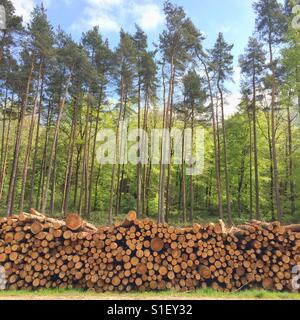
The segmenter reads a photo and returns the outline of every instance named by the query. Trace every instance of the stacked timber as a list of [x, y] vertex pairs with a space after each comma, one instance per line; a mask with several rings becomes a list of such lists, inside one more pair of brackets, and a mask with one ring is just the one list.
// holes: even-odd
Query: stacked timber
[[201, 225], [197, 224], [187, 228], [179, 228], [164, 224], [157, 224], [150, 220], [137, 220], [135, 211], [130, 211], [122, 222], [111, 227], [96, 227], [84, 221], [76, 214], [69, 214], [64, 221], [47, 217], [32, 209], [29, 213], [22, 214], [0, 219], [0, 268], [5, 269], [6, 289], [24, 289], [33, 290], [41, 288], [80, 288], [99, 292], [112, 291], [142, 291], [175, 289], [179, 291], [189, 291], [198, 288], [212, 287], [217, 290], [234, 291], [246, 288], [260, 288], [279, 291], [292, 291], [292, 268], [300, 263], [300, 225], [282, 226], [279, 222], [267, 223], [253, 220], [246, 224], [235, 227], [227, 228], [222, 221], [216, 224]]

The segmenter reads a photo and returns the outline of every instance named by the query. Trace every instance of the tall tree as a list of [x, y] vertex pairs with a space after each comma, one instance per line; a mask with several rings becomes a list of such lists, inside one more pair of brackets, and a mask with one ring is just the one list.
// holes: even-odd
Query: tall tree
[[[141, 106], [142, 100], [142, 77], [143, 67], [142, 65], [143, 61], [143, 57], [146, 53], [147, 43], [147, 37], [140, 27], [136, 26], [136, 32], [133, 38], [136, 48], [137, 57], [136, 61], [137, 65], [136, 64], [137, 72], [137, 95], [138, 117], [139, 142], [142, 138], [140, 128], [141, 130]], [[137, 165], [137, 213], [138, 217], [142, 217], [142, 211], [141, 213], [142, 207], [142, 164], [140, 160]], [[139, 150], [139, 158], [144, 150]]]
[[262, 47], [259, 43], [256, 38], [250, 37], [248, 42], [248, 46], [245, 51], [244, 55], [240, 57], [240, 65], [243, 76], [244, 75], [243, 84], [244, 90], [246, 90], [247, 94], [252, 96], [251, 105], [252, 116], [253, 138], [254, 163], [255, 179], [255, 192], [256, 214], [256, 219], [261, 220], [260, 205], [259, 173], [258, 153], [257, 136], [257, 87], [261, 84], [263, 72], [265, 65], [265, 53]]
[[[187, 64], [192, 61], [194, 49], [197, 44], [201, 43], [202, 35], [196, 28], [190, 19], [186, 17], [186, 15], [182, 7], [175, 6], [168, 1], [165, 1], [164, 10], [166, 18], [166, 30], [164, 30], [160, 36], [160, 41], [159, 48], [164, 61], [168, 64], [169, 69], [168, 92], [166, 100], [164, 104], [163, 119], [163, 128], [166, 132], [170, 131], [171, 123], [172, 107], [176, 77], [181, 74]], [[170, 158], [170, 154], [165, 154], [167, 150], [171, 149], [167, 145], [165, 133], [162, 138], [160, 169], [159, 195], [158, 212], [158, 222], [165, 222], [165, 194], [166, 160]]]
[[64, 32], [59, 32], [57, 39], [58, 40], [57, 57], [59, 63], [60, 69], [61, 78], [62, 78], [61, 84], [62, 88], [58, 103], [58, 113], [54, 133], [48, 166], [45, 190], [42, 199], [42, 204], [41, 208], [42, 212], [45, 212], [47, 204], [49, 190], [51, 177], [53, 176], [53, 166], [55, 158], [55, 153], [58, 136], [61, 122], [65, 107], [66, 102], [68, 98], [69, 92], [69, 88], [71, 84], [73, 77], [74, 69], [78, 72], [81, 71], [82, 73], [89, 74], [90, 70], [86, 55], [80, 47], [68, 36]]
[[[184, 103], [187, 109], [188, 113], [188, 119], [189, 125], [191, 129], [191, 138], [192, 138], [191, 142], [192, 150], [194, 149], [194, 136], [195, 126], [196, 120], [203, 111], [203, 103], [205, 99], [205, 93], [203, 92], [201, 80], [200, 76], [196, 72], [195, 70], [189, 70], [187, 74], [184, 76], [183, 81], [184, 91], [183, 96], [184, 94]], [[192, 174], [189, 178], [189, 188], [190, 204], [190, 208], [189, 221], [192, 222], [194, 215], [194, 193], [193, 178]]]
[[269, 66], [272, 74], [271, 105], [271, 126], [272, 148], [273, 171], [274, 191], [278, 218], [281, 222], [283, 214], [280, 193], [280, 188], [278, 170], [277, 140], [276, 135], [276, 120], [277, 104], [276, 100], [278, 83], [277, 82], [276, 68], [277, 62], [274, 56], [274, 50], [276, 46], [282, 42], [283, 36], [286, 26], [286, 20], [283, 11], [283, 6], [276, 0], [260, 0], [254, 3], [254, 9], [256, 13], [256, 28], [260, 35], [262, 40], [265, 42], [268, 47], [269, 55]]
[[50, 59], [53, 55], [53, 51], [54, 37], [50, 23], [48, 22], [45, 10], [43, 6], [36, 6], [32, 14], [31, 23], [29, 27], [29, 31], [31, 39], [32, 52], [35, 57], [38, 68], [36, 79], [36, 89], [35, 95], [33, 101], [33, 107], [30, 125], [27, 145], [24, 164], [23, 168], [22, 179], [22, 184], [21, 191], [19, 208], [20, 212], [23, 212], [25, 192], [27, 179], [29, 160], [31, 153], [35, 123], [36, 116], [38, 103], [39, 99], [38, 97], [42, 95], [41, 88], [41, 84], [44, 72], [44, 66], [48, 62], [44, 60]]
[[225, 82], [230, 79], [233, 73], [233, 56], [231, 52], [233, 48], [233, 45], [228, 45], [225, 41], [222, 33], [219, 33], [217, 40], [214, 47], [210, 52], [212, 64], [215, 72], [217, 92], [218, 92], [220, 101], [221, 115], [222, 128], [223, 136], [224, 158], [225, 183], [226, 189], [227, 214], [229, 223], [231, 224], [233, 223], [232, 218], [231, 199], [230, 188], [230, 179], [228, 167], [228, 152], [226, 128], [225, 119], [224, 101], [225, 87]]
[[[132, 96], [133, 84], [135, 71], [134, 67], [136, 64], [136, 46], [131, 36], [127, 33], [121, 30], [120, 35], [120, 42], [115, 54], [116, 62], [116, 67], [114, 71], [115, 77], [117, 84], [117, 91], [120, 97], [120, 101], [117, 107], [119, 108], [116, 126], [117, 127], [116, 134], [116, 150], [118, 150], [119, 154], [115, 161], [118, 162], [116, 195], [115, 210], [116, 214], [119, 213], [121, 201], [121, 185], [122, 179], [120, 182], [121, 169], [124, 170], [124, 164], [121, 164], [119, 160], [124, 157], [123, 151], [124, 147], [123, 142], [125, 137], [119, 140], [120, 130], [120, 125], [122, 120], [125, 121], [126, 113], [128, 105], [128, 101]], [[115, 179], [117, 163], [112, 164], [112, 175], [110, 193], [109, 209], [108, 218], [110, 224], [112, 223], [113, 215], [113, 206], [115, 190]]]

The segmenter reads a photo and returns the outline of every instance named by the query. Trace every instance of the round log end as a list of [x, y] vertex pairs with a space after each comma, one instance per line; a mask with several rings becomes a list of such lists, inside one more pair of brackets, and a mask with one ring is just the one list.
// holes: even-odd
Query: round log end
[[79, 230], [82, 226], [82, 220], [80, 216], [76, 214], [72, 213], [73, 214], [68, 214], [65, 221], [66, 223], [67, 228], [73, 231], [75, 231]]

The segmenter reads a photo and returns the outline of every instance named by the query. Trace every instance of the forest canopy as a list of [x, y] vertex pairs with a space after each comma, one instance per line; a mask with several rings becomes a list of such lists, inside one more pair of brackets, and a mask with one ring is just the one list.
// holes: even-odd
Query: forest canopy
[[[39, 211], [58, 217], [74, 212], [91, 221], [111, 224], [129, 210], [136, 210], [139, 217], [150, 217], [160, 222], [181, 223], [211, 221], [221, 218], [231, 224], [248, 219], [299, 222], [300, 149], [300, 30], [297, 26], [296, 0], [286, 0], [284, 5], [276, 0], [255, 0], [253, 8], [256, 15], [255, 28], [246, 48], [239, 58], [241, 73], [240, 90], [242, 97], [236, 113], [226, 118], [227, 97], [234, 70], [233, 43], [228, 43], [223, 33], [219, 33], [212, 48], [204, 48], [204, 34], [187, 15], [184, 8], [169, 1], [164, 2], [165, 25], [155, 46], [149, 44], [147, 35], [138, 24], [134, 34], [120, 29], [118, 46], [114, 49], [101, 33], [101, 25], [81, 34], [80, 42], [60, 28], [54, 29], [42, 4], [36, 6], [31, 14], [30, 22], [25, 26], [10, 0], [0, 0], [6, 11], [6, 28], [0, 31], [0, 214], [9, 215], [35, 208]], [[204, 171], [198, 175], [186, 175], [186, 159], [179, 164], [152, 163], [150, 155], [147, 163], [129, 164], [102, 164], [97, 161], [97, 133], [103, 129], [112, 129], [116, 133], [115, 146], [119, 149], [122, 142], [118, 135], [121, 123], [126, 123], [127, 129], [142, 129], [150, 135], [153, 129], [191, 129], [192, 150], [197, 148], [196, 128], [204, 129]], [[171, 161], [174, 157], [174, 143], [162, 140], [160, 147], [169, 142]], [[182, 140], [183, 151], [187, 142], [183, 133]], [[148, 149], [153, 148], [149, 138]]]

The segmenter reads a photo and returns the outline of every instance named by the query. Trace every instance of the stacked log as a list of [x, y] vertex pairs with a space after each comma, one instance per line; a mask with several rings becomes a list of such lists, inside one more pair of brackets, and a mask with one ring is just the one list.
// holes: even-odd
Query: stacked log
[[123, 222], [110, 227], [96, 227], [84, 221], [75, 214], [68, 215], [64, 221], [47, 217], [32, 209], [29, 213], [24, 213], [6, 218], [0, 219], [0, 265], [5, 269], [7, 289], [23, 289], [34, 290], [42, 288], [81, 288], [99, 292], [114, 291], [142, 291], [175, 289], [179, 291], [189, 291], [198, 288], [212, 287], [217, 290], [234, 291], [249, 288], [260, 288], [279, 291], [292, 291], [292, 268], [300, 263], [300, 239], [299, 226], [295, 225], [284, 227], [277, 222], [269, 223], [254, 220], [241, 226], [228, 228], [223, 223], [203, 225], [196, 224], [187, 228], [178, 228], [165, 224], [157, 224], [150, 220], [137, 221], [135, 212], [128, 213]]

